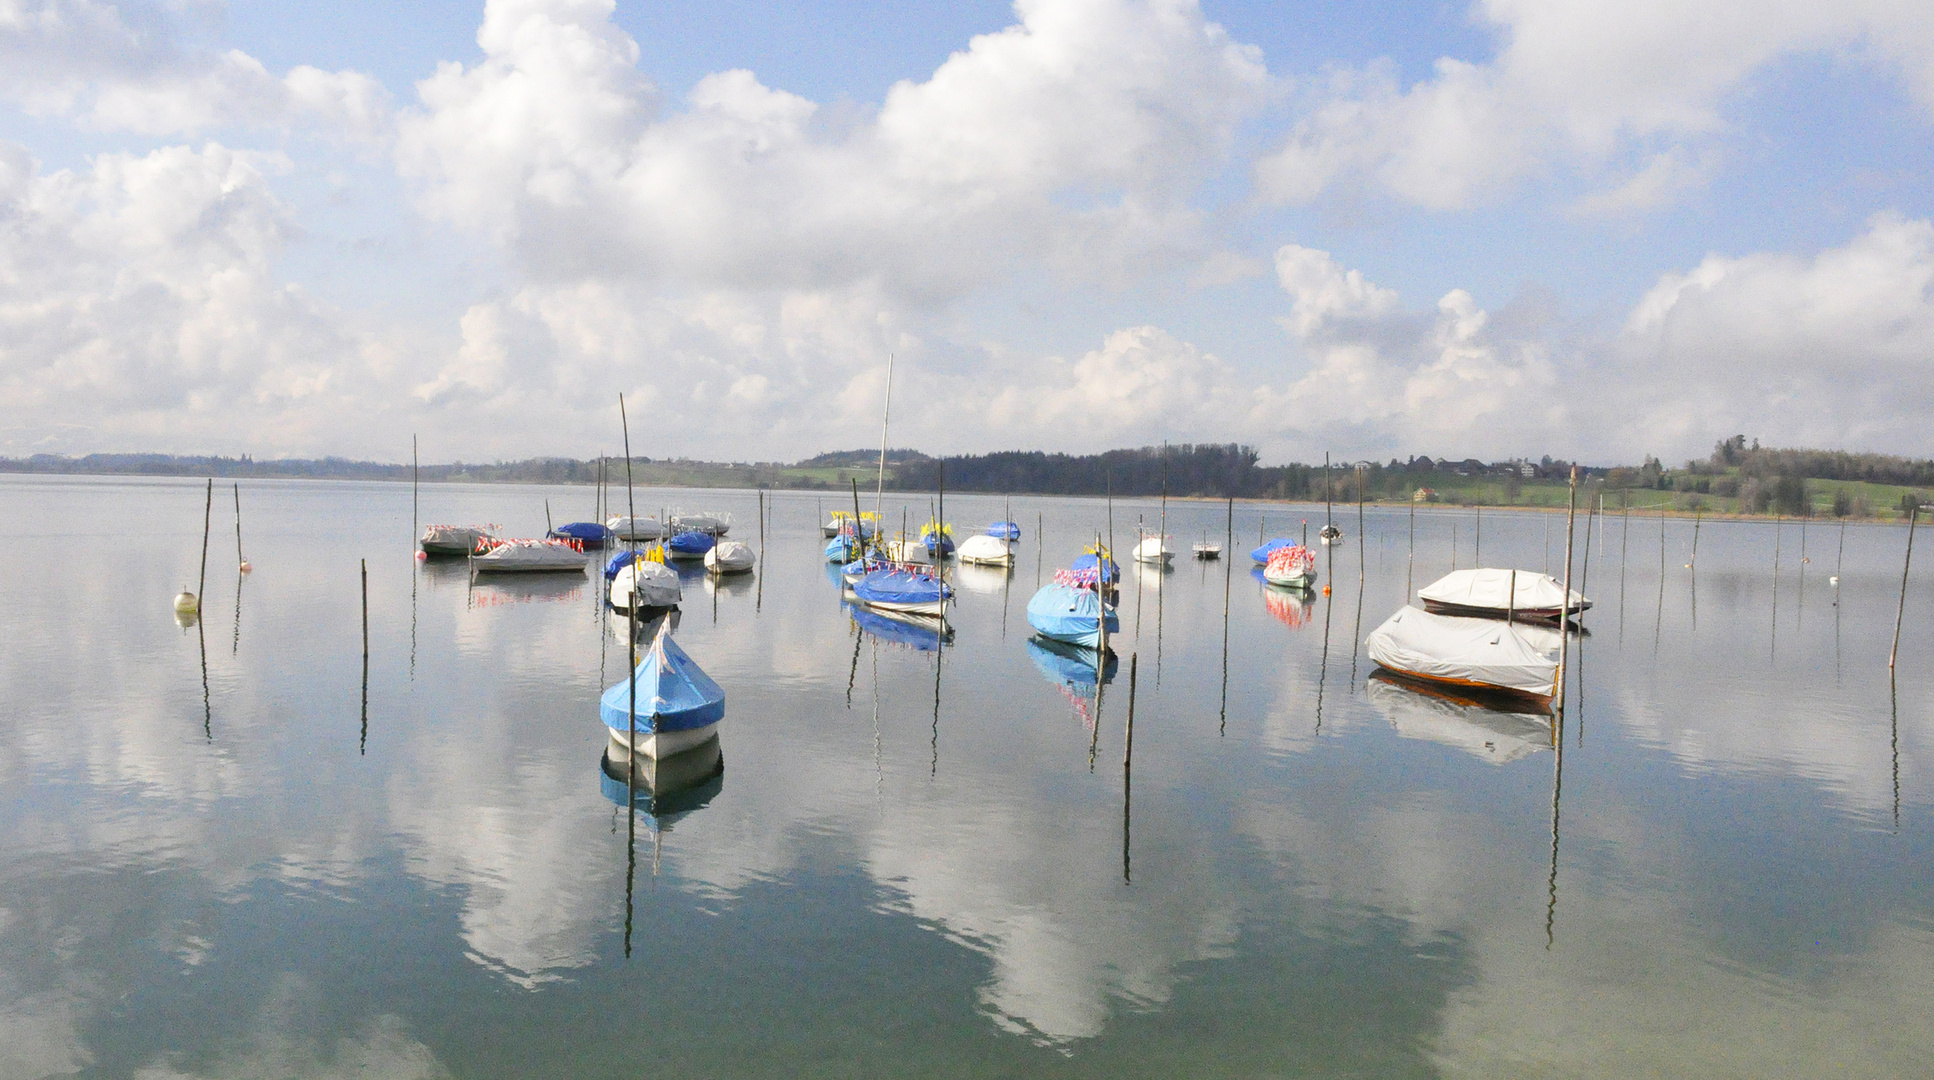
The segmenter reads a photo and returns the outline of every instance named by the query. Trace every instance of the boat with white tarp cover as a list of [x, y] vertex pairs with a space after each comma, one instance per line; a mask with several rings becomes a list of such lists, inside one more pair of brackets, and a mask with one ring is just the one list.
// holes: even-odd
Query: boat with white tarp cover
[[626, 551], [615, 556], [606, 564], [605, 575], [608, 581], [608, 603], [616, 611], [628, 613], [636, 600], [642, 610], [673, 607], [682, 601], [682, 586], [677, 572], [664, 564], [662, 552], [654, 548], [648, 551]]
[[428, 556], [467, 556], [475, 553], [481, 542], [495, 540], [494, 531], [497, 526], [464, 526], [431, 524], [426, 526], [418, 544]]
[[1407, 606], [1398, 610], [1364, 640], [1369, 657], [1384, 668], [1399, 675], [1442, 685], [1505, 692], [1548, 702], [1554, 692], [1562, 640], [1556, 629], [1489, 619], [1442, 615]]
[[646, 541], [662, 539], [667, 533], [665, 526], [655, 518], [647, 517], [613, 516], [607, 519], [606, 525], [613, 537], [617, 539], [632, 541]]
[[488, 551], [470, 556], [470, 566], [472, 573], [533, 572], [583, 572], [589, 558], [573, 541], [521, 539], [496, 542]]
[[1519, 619], [1556, 621], [1562, 612], [1577, 614], [1592, 607], [1592, 601], [1575, 591], [1567, 592], [1563, 584], [1548, 574], [1524, 570], [1478, 568], [1453, 571], [1419, 591], [1418, 595], [1427, 610], [1441, 614], [1501, 618], [1511, 611]]
[[717, 574], [748, 572], [753, 569], [756, 561], [755, 553], [749, 545], [736, 541], [726, 540], [720, 542], [704, 555], [704, 565], [709, 572]]
[[1006, 566], [1013, 564], [1016, 545], [1015, 541], [984, 533], [967, 537], [959, 546], [957, 554], [961, 564], [972, 565]]

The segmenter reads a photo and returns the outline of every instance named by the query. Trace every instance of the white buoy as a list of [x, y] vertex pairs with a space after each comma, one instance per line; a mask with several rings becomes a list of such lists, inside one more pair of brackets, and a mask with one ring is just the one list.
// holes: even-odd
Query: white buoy
[[195, 594], [184, 588], [174, 600], [174, 609], [177, 613], [184, 614], [196, 612], [199, 607], [199, 601]]

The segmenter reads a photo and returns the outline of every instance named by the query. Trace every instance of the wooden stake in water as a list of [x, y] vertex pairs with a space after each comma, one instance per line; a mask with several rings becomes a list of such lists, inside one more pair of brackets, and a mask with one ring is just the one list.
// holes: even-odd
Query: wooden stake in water
[[419, 516], [418, 485], [418, 436], [413, 433], [412, 443], [412, 542], [415, 542], [419, 534], [420, 523]]
[[1903, 566], [1903, 576], [1897, 615], [1896, 628], [1889, 658], [1890, 672], [1894, 669], [1904, 620], [1904, 608], [1911, 564], [1912, 546], [1920, 507], [1916, 505], [1910, 511], [1910, 526]]
[[1571, 575], [1573, 524], [1575, 520], [1575, 502], [1577, 479], [1577, 467], [1572, 466], [1569, 478], [1564, 587], [1559, 624], [1561, 639], [1561, 649], [1555, 687], [1554, 702], [1556, 713], [1561, 717], [1564, 708], [1566, 675], [1570, 633], [1567, 626], [1571, 604]]
[[1408, 518], [1408, 541], [1409, 545], [1407, 557], [1406, 586], [1406, 605], [1414, 592], [1414, 545], [1415, 523], [1415, 502], [1414, 497], [1409, 505]]
[[1481, 550], [1481, 517], [1482, 507], [1473, 508], [1475, 517], [1474, 524], [1475, 531], [1474, 544], [1474, 566], [1482, 567]]
[[1039, 588], [1042, 578], [1042, 565], [1044, 554], [1044, 512], [1037, 512], [1037, 589]]
[[1219, 727], [1219, 733], [1226, 732], [1226, 704], [1227, 700], [1229, 623], [1233, 553], [1233, 496], [1228, 497], [1225, 544], [1229, 556], [1224, 558], [1225, 572], [1225, 595], [1222, 660], [1222, 684]]
[[367, 577], [367, 559], [360, 561], [362, 628], [362, 653], [361, 732], [359, 744], [359, 755], [366, 753], [368, 714], [367, 710], [368, 692], [369, 651]]
[[552, 517], [550, 508], [548, 504], [548, 497], [544, 501], [546, 517], [547, 534], [554, 529], [552, 521]]
[[205, 501], [205, 509], [204, 532], [200, 573], [196, 594], [197, 606], [205, 592], [206, 565], [212, 515], [212, 476], [207, 482]]
[[[635, 818], [637, 708], [637, 618], [639, 603], [637, 556], [632, 561], [632, 589], [628, 601], [628, 626], [627, 630], [629, 675], [629, 726], [627, 746], [627, 815]], [[635, 491], [628, 433], [628, 415], [623, 397], [621, 392], [619, 398], [627, 483], [628, 515], [631, 520], [631, 530], [635, 535]]]
[[1363, 468], [1359, 465], [1356, 470], [1357, 488], [1358, 529], [1359, 543], [1359, 574], [1360, 588], [1359, 599], [1361, 602], [1362, 588], [1365, 579], [1366, 567], [1364, 518], [1364, 502], [1365, 498]]
[[1137, 680], [1138, 654], [1131, 654], [1131, 668], [1129, 682], [1129, 698], [1126, 723], [1124, 759], [1124, 768], [1132, 766], [1133, 730]]
[[235, 523], [238, 564], [238, 569], [246, 571], [250, 566], [243, 553], [241, 522], [241, 515], [239, 499], [239, 483], [234, 483]]

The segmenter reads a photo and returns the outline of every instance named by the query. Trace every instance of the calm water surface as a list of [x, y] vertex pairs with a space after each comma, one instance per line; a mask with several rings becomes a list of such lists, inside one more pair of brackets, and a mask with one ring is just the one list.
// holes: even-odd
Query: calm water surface
[[[1896, 688], [1887, 677], [1905, 529], [1822, 525], [1705, 522], [1692, 575], [1692, 522], [1633, 516], [1594, 526], [1585, 589], [1594, 599], [1560, 755], [1544, 730], [1507, 716], [1459, 711], [1372, 679], [1360, 642], [1407, 594], [1475, 556], [1474, 517], [1444, 511], [1410, 515], [1373, 509], [1323, 570], [1334, 593], [1307, 603], [1263, 586], [1243, 555], [1258, 537], [1321, 527], [1323, 507], [1237, 505], [1232, 564], [1188, 562], [1189, 542], [1226, 529], [1222, 504], [1170, 503], [1178, 566], [1127, 578], [1117, 669], [1099, 704], [1028, 638], [1026, 598], [1108, 520], [1102, 501], [1013, 499], [1024, 555], [1013, 575], [965, 569], [949, 645], [849, 618], [822, 559], [818, 523], [839, 498], [777, 497], [760, 572], [718, 586], [690, 577], [676, 636], [728, 693], [721, 776], [631, 816], [603, 769], [597, 694], [625, 671], [622, 626], [599, 611], [596, 576], [468, 585], [465, 568], [412, 560], [410, 488], [384, 484], [243, 482], [243, 543], [255, 572], [237, 582], [232, 491], [218, 486], [202, 624], [177, 626], [169, 602], [198, 572], [204, 489], [196, 481], [0, 479], [8, 571], [0, 759], [7, 790], [0, 844], [0, 1077], [81, 1076], [1711, 1076], [1923, 1074], [1934, 1057], [1929, 745], [1934, 582], [1915, 574]], [[502, 522], [513, 536], [592, 513], [587, 488], [424, 487], [423, 521]], [[1482, 562], [1538, 570], [1562, 564], [1561, 520], [1484, 514]], [[651, 490], [638, 505], [733, 511], [735, 538], [760, 543], [751, 495]], [[1001, 499], [949, 496], [946, 514], [965, 530], [1002, 515]], [[1155, 502], [1115, 502], [1113, 530], [1122, 550]], [[1122, 766], [1130, 658], [1136, 672], [1133, 772]], [[366, 706], [358, 573], [370, 566]]]

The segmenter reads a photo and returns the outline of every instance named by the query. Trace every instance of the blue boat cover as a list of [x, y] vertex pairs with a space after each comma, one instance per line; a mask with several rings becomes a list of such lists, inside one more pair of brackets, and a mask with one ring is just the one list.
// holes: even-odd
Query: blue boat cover
[[1273, 553], [1280, 549], [1297, 545], [1298, 541], [1286, 538], [1274, 538], [1250, 552], [1250, 556], [1255, 563], [1266, 564]]
[[558, 526], [550, 531], [548, 535], [552, 538], [571, 539], [590, 544], [602, 544], [608, 541], [612, 535], [611, 531], [604, 525], [592, 522], [575, 522]]
[[841, 605], [863, 632], [881, 641], [908, 646], [918, 651], [929, 652], [937, 651], [941, 648], [940, 622], [936, 620], [921, 620], [919, 624], [886, 616], [861, 605], [848, 603]]
[[[1029, 656], [1043, 676], [1050, 681], [1091, 696], [1097, 683], [1096, 651], [1041, 637], [1033, 637], [1026, 642]], [[1112, 682], [1118, 667], [1117, 656], [1110, 649], [1099, 679], [1104, 684]]]
[[[675, 732], [701, 728], [721, 720], [724, 713], [724, 692], [672, 639], [667, 628], [662, 628], [636, 670], [636, 713], [639, 732]], [[629, 734], [631, 711], [631, 682], [628, 678], [605, 691], [601, 698], [601, 718], [612, 730]]]
[[828, 562], [847, 563], [855, 559], [858, 553], [858, 541], [849, 533], [843, 533], [830, 540], [825, 549], [825, 555]]
[[716, 538], [708, 534], [692, 531], [686, 531], [673, 536], [667, 543], [667, 547], [670, 551], [681, 555], [702, 556], [716, 546]]
[[604, 577], [608, 580], [614, 579], [621, 569], [635, 561], [642, 559], [642, 552], [637, 550], [627, 550], [615, 554], [607, 563], [604, 569]]
[[[1099, 563], [1099, 556], [1089, 552], [1078, 557], [1069, 566], [1074, 575], [1081, 580], [1092, 581]], [[1107, 561], [1106, 582], [1112, 584], [1119, 581], [1120, 573], [1119, 565], [1112, 558]]]
[[[1099, 620], [1104, 607], [1096, 593], [1090, 589], [1051, 584], [1043, 587], [1029, 601], [1027, 612], [1030, 625], [1043, 636], [1063, 642], [1094, 648], [1100, 644]], [[1119, 623], [1117, 613], [1111, 605], [1105, 608], [1108, 633], [1118, 633]]]
[[1016, 541], [1020, 539], [1020, 530], [1019, 525], [1011, 521], [999, 521], [989, 525], [986, 530], [986, 534], [1006, 541]]
[[935, 603], [952, 594], [952, 589], [944, 586], [933, 576], [923, 572], [901, 569], [880, 569], [870, 573], [852, 586], [853, 594], [863, 602], [878, 603], [913, 604]]

